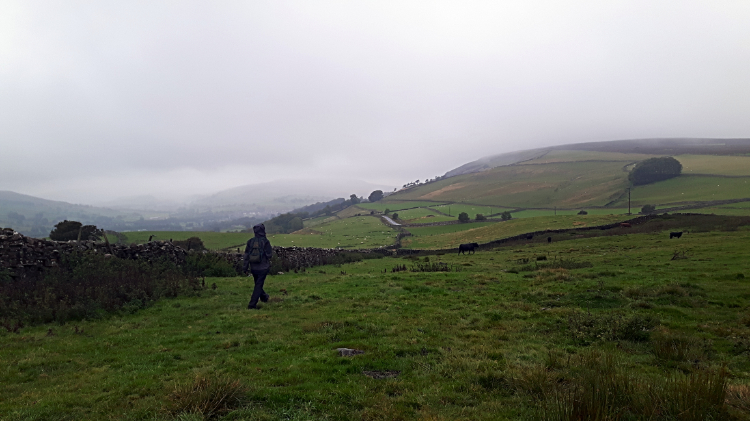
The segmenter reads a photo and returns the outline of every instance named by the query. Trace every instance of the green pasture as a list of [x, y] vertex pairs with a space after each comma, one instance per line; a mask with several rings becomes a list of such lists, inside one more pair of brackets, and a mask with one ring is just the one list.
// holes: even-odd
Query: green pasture
[[[388, 200], [430, 200], [457, 203], [466, 202], [483, 205], [492, 205], [513, 208], [558, 208], [571, 209], [610, 205], [615, 200], [614, 206], [622, 208], [627, 206], [628, 172], [623, 169], [627, 163], [647, 159], [651, 155], [580, 151], [552, 151], [543, 157], [519, 164], [498, 167], [476, 173], [453, 177], [403, 191], [390, 196]], [[676, 157], [682, 162], [684, 176], [632, 189], [632, 200], [635, 205], [652, 204], [662, 205], [687, 201], [707, 201], [750, 197], [750, 156], [680, 155]], [[730, 178], [745, 175], [749, 178]]]
[[718, 206], [721, 208], [730, 208], [735, 209], [733, 208], [741, 209], [745, 209], [750, 208], [750, 200], [748, 201], [740, 202], [729, 204]]
[[623, 170], [623, 162], [562, 162], [550, 164], [503, 166], [476, 173], [453, 177], [394, 194], [392, 199], [415, 200], [430, 200], [452, 202], [467, 202], [487, 206], [550, 208], [556, 206], [567, 208], [583, 206], [602, 206], [619, 197], [628, 186], [627, 172]]
[[146, 243], [152, 234], [154, 241], [167, 241], [171, 239], [176, 240], [185, 240], [191, 237], [199, 237], [203, 242], [205, 247], [210, 250], [219, 250], [237, 247], [244, 247], [245, 243], [254, 235], [250, 233], [226, 232], [220, 232], [206, 231], [202, 232], [194, 231], [135, 231], [122, 233], [127, 237], [126, 243], [132, 243], [141, 244]]
[[425, 223], [436, 222], [453, 221], [458, 220], [456, 216], [451, 217], [437, 212], [434, 210], [426, 208], [414, 208], [416, 209], [401, 210], [393, 213], [397, 213], [400, 220], [410, 223]]
[[750, 216], [750, 208], [746, 207], [726, 207], [720, 206], [718, 207], [708, 207], [691, 209], [681, 210], [678, 212], [691, 213], [713, 214], [718, 215], [743, 216]]
[[444, 213], [452, 215], [455, 219], [462, 212], [466, 212], [472, 220], [475, 218], [477, 214], [482, 214], [487, 217], [492, 214], [497, 214], [506, 211], [514, 210], [511, 208], [496, 207], [472, 204], [452, 203], [438, 206], [433, 206], [432, 208]]
[[336, 213], [339, 218], [347, 218], [355, 216], [362, 216], [370, 214], [371, 210], [361, 208], [358, 206], [350, 206]]
[[551, 229], [559, 229], [602, 225], [631, 218], [624, 215], [587, 215], [583, 216], [559, 215], [557, 216], [544, 216], [533, 218], [520, 218], [502, 222], [496, 222], [481, 226], [477, 224], [459, 224], [455, 227], [467, 226], [464, 230], [441, 233], [435, 233], [423, 232], [423, 235], [418, 235], [419, 231], [410, 227], [408, 229], [414, 236], [404, 238], [401, 243], [404, 248], [427, 249], [440, 249], [456, 247], [463, 243], [484, 243], [529, 232]]
[[[566, 210], [560, 209], [556, 210], [530, 209], [511, 213], [513, 218], [524, 218], [542, 216], [569, 215], [577, 215], [581, 210], [585, 210], [590, 215], [618, 215], [627, 214], [627, 208], [599, 208], [589, 209], [581, 208], [583, 209]], [[636, 213], [641, 209], [639, 209], [632, 213]]]
[[365, 209], [383, 212], [387, 209], [391, 211], [397, 211], [407, 209], [422, 207], [432, 207], [436, 205], [439, 205], [444, 202], [416, 201], [391, 201], [387, 198], [381, 201], [372, 203], [362, 203], [355, 206]]
[[[507, 420], [564, 419], [554, 408], [565, 407], [565, 397], [590, 377], [599, 388], [585, 402], [605, 405], [594, 396], [607, 396], [605, 419], [675, 419], [749, 420], [750, 357], [750, 230], [742, 227], [731, 232], [692, 230], [680, 239], [668, 240], [669, 230], [481, 250], [470, 256], [452, 254], [370, 260], [269, 277], [265, 288], [272, 298], [258, 310], [245, 310], [253, 285], [248, 278], [206, 278], [207, 288], [192, 296], [161, 300], [134, 314], [122, 313], [102, 319], [24, 327], [16, 334], [0, 328], [0, 417], [4, 420], [201, 420], [209, 418], [189, 408], [222, 396], [221, 390], [235, 390], [239, 399], [212, 420]], [[709, 403], [703, 380], [724, 367], [729, 377], [727, 389]], [[414, 272], [418, 265], [445, 263], [451, 272]], [[553, 226], [554, 219], [542, 216], [529, 231]], [[363, 354], [340, 358], [336, 348], [362, 349]], [[616, 379], [620, 389], [610, 389], [609, 377]], [[513, 225], [499, 222], [480, 229]], [[534, 222], [530, 217], [512, 223]], [[654, 410], [648, 417], [637, 411]]]
[[416, 237], [439, 235], [464, 231], [487, 226], [496, 223], [494, 222], [472, 222], [468, 223], [434, 226], [416, 227], [409, 227], [406, 229]]
[[289, 246], [331, 248], [375, 248], [395, 244], [395, 238], [398, 232], [387, 226], [378, 217], [368, 216], [361, 216], [342, 219], [338, 219], [320, 224], [313, 227], [304, 229], [291, 234], [269, 234], [268, 238], [274, 246], [291, 247]]
[[739, 176], [750, 176], [750, 157], [746, 156], [699, 155], [679, 155], [674, 157], [683, 165], [683, 174], [705, 174], [716, 175]]
[[[750, 198], [750, 177], [744, 178], [700, 177], [681, 176], [672, 179], [633, 188], [631, 195], [632, 206], [642, 206], [646, 204], [662, 205], [677, 204], [684, 202], [705, 201]], [[627, 193], [612, 206], [627, 206]]]
[[324, 215], [315, 218], [311, 218], [306, 220], [303, 220], [303, 226], [306, 228], [313, 227], [324, 223], [333, 221], [337, 219], [340, 219], [336, 216], [332, 216]]

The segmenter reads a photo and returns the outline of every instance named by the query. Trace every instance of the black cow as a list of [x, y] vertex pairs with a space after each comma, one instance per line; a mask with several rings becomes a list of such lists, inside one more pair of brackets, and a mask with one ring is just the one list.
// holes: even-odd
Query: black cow
[[459, 246], [459, 250], [458, 254], [460, 254], [464, 253], [468, 251], [470, 254], [475, 252], [475, 250], [479, 247], [478, 243], [468, 243], [466, 244], [460, 244]]
[[670, 239], [675, 238], [681, 238], [683, 232], [670, 232]]

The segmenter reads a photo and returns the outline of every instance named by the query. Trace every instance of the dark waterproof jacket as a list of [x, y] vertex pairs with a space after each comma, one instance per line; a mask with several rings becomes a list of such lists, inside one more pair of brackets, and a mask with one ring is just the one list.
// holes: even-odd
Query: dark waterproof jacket
[[263, 224], [259, 224], [253, 227], [255, 238], [259, 238], [263, 243], [262, 247], [263, 251], [260, 263], [249, 263], [249, 257], [252, 247], [251, 243], [252, 239], [247, 242], [243, 260], [243, 272], [248, 272], [248, 267], [253, 271], [266, 270], [270, 268], [270, 261], [272, 257], [273, 250], [269, 240], [266, 238], [265, 227]]

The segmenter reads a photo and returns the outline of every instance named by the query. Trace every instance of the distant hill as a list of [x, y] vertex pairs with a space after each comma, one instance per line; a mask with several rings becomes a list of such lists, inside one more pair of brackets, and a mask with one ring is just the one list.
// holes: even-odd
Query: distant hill
[[79, 221], [85, 224], [92, 224], [107, 228], [112, 222], [137, 219], [142, 216], [136, 213], [120, 211], [92, 206], [72, 204], [60, 201], [54, 201], [8, 191], [0, 191], [0, 226], [13, 228], [26, 235], [41, 237], [47, 236], [56, 223], [65, 219]]
[[280, 180], [276, 181], [242, 186], [221, 191], [193, 202], [191, 206], [219, 208], [241, 207], [245, 209], [263, 212], [288, 212], [318, 202], [326, 202], [339, 197], [348, 197], [351, 193], [366, 197], [371, 191], [384, 188], [385, 187], [345, 177], [339, 179]]
[[476, 172], [500, 166], [513, 164], [541, 156], [548, 152], [551, 148], [544, 148], [540, 149], [536, 149], [512, 152], [489, 156], [463, 165], [446, 173], [444, 177], [449, 177]]
[[669, 155], [678, 159], [683, 165], [683, 175], [673, 179], [634, 188], [631, 192], [632, 205], [653, 204], [663, 206], [699, 202], [750, 198], [750, 139], [642, 139], [565, 145], [490, 156], [468, 163], [446, 173], [446, 178], [402, 190], [386, 198], [384, 202], [422, 201], [466, 203], [512, 208], [535, 209], [606, 207], [627, 207], [628, 173], [635, 163], [651, 157]]

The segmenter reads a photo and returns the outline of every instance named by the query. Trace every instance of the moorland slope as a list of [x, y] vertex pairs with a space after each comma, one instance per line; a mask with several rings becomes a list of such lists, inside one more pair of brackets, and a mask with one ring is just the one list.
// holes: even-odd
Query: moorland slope
[[424, 201], [462, 203], [512, 208], [567, 209], [592, 207], [597, 208], [627, 208], [628, 178], [629, 172], [636, 163], [648, 158], [666, 155], [673, 156], [683, 164], [683, 175], [673, 179], [632, 188], [631, 195], [632, 205], [639, 207], [645, 204], [652, 204], [663, 207], [694, 204], [706, 205], [700, 202], [750, 198], [750, 139], [650, 139], [646, 140], [602, 142], [569, 145], [494, 156], [472, 162], [446, 173], [446, 178], [404, 189], [386, 198], [384, 203], [396, 203], [404, 201]]

